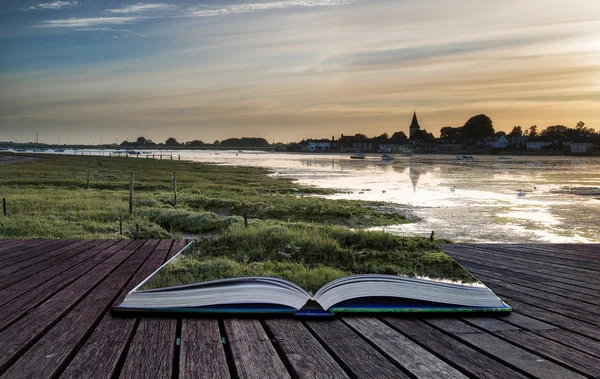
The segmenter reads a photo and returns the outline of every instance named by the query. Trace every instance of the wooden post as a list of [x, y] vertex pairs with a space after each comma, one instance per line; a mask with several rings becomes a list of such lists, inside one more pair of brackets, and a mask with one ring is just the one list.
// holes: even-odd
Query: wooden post
[[6, 216], [7, 216], [6, 200], [6, 198], [3, 198], [3, 215]]
[[135, 173], [131, 172], [130, 180], [129, 193], [129, 213], [132, 214], [133, 208], [133, 202], [134, 182], [134, 174]]
[[245, 228], [249, 227], [248, 226], [247, 215], [247, 210], [246, 205], [243, 201], [242, 206], [242, 214], [244, 221]]
[[120, 234], [122, 237], [123, 233], [123, 210], [121, 209], [119, 209], [120, 219], [119, 228]]
[[87, 175], [87, 188], [89, 191], [90, 187], [90, 169], [88, 166]]
[[173, 174], [172, 181], [174, 193], [174, 204], [176, 207], [177, 203], [177, 184], [176, 171], [174, 171]]
[[135, 224], [136, 230], [135, 238], [138, 239], [139, 239], [139, 226], [137, 223]]
[[178, 161], [180, 161], [180, 155], [178, 155]]

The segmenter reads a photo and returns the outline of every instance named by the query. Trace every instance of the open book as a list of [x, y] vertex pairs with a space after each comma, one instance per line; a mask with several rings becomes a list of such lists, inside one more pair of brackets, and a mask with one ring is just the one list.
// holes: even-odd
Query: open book
[[[443, 261], [444, 267], [452, 267], [451, 274], [445, 275], [437, 268], [435, 277], [424, 277], [383, 274], [352, 274], [339, 277], [325, 283], [313, 293], [290, 280], [272, 276], [241, 276], [202, 280], [207, 277], [201, 273], [201, 279], [196, 281], [192, 266], [212, 258], [203, 257], [202, 251], [196, 251], [185, 257], [185, 248], [131, 291], [114, 310], [121, 311], [185, 312], [204, 313], [286, 313], [302, 316], [323, 316], [346, 312], [401, 312], [405, 313], [426, 312], [506, 312], [512, 309], [482, 283], [442, 252], [444, 260], [437, 258], [434, 262]], [[163, 283], [178, 283], [165, 287]]]

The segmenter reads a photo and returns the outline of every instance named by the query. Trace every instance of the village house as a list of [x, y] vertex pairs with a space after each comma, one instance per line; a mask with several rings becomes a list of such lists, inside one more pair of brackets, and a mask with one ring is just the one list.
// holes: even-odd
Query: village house
[[589, 141], [572, 141], [570, 145], [570, 151], [573, 153], [586, 153], [595, 148], [595, 144]]
[[550, 146], [554, 143], [553, 142], [545, 140], [543, 140], [539, 138], [534, 138], [532, 139], [531, 139], [526, 142], [526, 146], [527, 150], [540, 150], [545, 147]]
[[308, 143], [308, 151], [313, 152], [327, 151], [331, 150], [331, 141], [327, 139], [310, 140], [309, 138]]

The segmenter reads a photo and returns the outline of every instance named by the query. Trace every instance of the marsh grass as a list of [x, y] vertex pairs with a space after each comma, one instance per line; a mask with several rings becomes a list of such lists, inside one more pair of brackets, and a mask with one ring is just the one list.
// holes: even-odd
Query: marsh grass
[[276, 276], [295, 282], [310, 292], [314, 292], [331, 280], [348, 275], [372, 273], [427, 277], [473, 283], [474, 278], [453, 260], [425, 238], [405, 237], [374, 231], [354, 231], [340, 227], [300, 223], [285, 223], [269, 221], [257, 223], [246, 228], [239, 224], [232, 224], [217, 238], [200, 239], [186, 252], [171, 262], [144, 285], [142, 289], [158, 288], [230, 277], [251, 276]]
[[[265, 168], [222, 166], [194, 162], [132, 158], [49, 155], [36, 154], [41, 160], [0, 166], [0, 197], [7, 197], [7, 217], [0, 217], [0, 238], [161, 238], [176, 237], [184, 233], [198, 233], [223, 230], [233, 223], [241, 221], [243, 203], [250, 219], [312, 222], [360, 227], [379, 226], [407, 222], [403, 216], [380, 213], [363, 205], [372, 203], [323, 199], [315, 196], [334, 193], [333, 189], [322, 189], [301, 185], [288, 178], [272, 177]], [[128, 214], [128, 186], [131, 172], [135, 178], [134, 213]], [[172, 185], [172, 172], [177, 171], [178, 205], [174, 204]], [[119, 211], [124, 214], [123, 237], [119, 233]]]

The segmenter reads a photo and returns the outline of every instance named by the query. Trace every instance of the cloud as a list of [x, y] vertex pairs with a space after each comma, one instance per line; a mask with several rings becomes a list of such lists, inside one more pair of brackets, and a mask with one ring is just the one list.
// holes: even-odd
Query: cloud
[[113, 9], [107, 9], [106, 12], [111, 13], [117, 14], [122, 13], [138, 13], [150, 11], [163, 10], [167, 10], [173, 8], [173, 6], [168, 4], [162, 3], [147, 4], [140, 2], [135, 4]]
[[91, 31], [110, 32], [131, 32], [131, 30], [129, 29], [115, 29], [108, 27], [100, 27], [98, 28], [75, 28], [72, 30], [79, 31]]
[[72, 18], [66, 19], [44, 20], [35, 27], [65, 28], [83, 28], [92, 27], [98, 25], [116, 25], [133, 23], [141, 19], [140, 17], [99, 17], [95, 18]]
[[27, 10], [54, 10], [63, 8], [76, 6], [78, 3], [78, 1], [61, 1], [57, 0], [57, 1], [47, 3], [43, 3], [33, 6], [25, 9]]
[[185, 13], [186, 16], [204, 17], [209, 16], [217, 16], [230, 14], [245, 13], [276, 9], [281, 9], [301, 7], [313, 7], [334, 6], [350, 4], [356, 2], [356, 0], [280, 0], [261, 3], [250, 3], [232, 4], [221, 6], [207, 5], [194, 7], [190, 7]]

